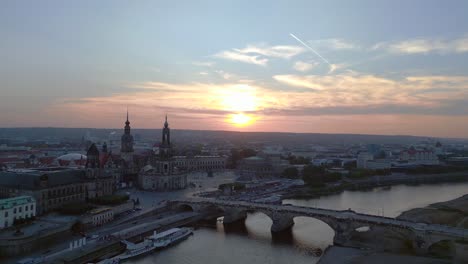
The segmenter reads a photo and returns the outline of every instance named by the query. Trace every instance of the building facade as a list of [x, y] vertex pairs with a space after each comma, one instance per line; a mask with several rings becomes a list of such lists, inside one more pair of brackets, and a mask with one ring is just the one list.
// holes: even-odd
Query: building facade
[[170, 130], [167, 120], [167, 115], [162, 132], [162, 142], [159, 147], [157, 152], [153, 153], [149, 160], [149, 164], [144, 167], [140, 172], [139, 177], [139, 184], [141, 188], [145, 190], [164, 191], [183, 189], [187, 187], [187, 175], [177, 167], [176, 159], [174, 157], [171, 143]]
[[0, 229], [5, 228], [12, 227], [16, 220], [23, 219], [30, 219], [36, 216], [36, 203], [34, 198], [30, 196], [20, 196], [16, 197], [2, 199], [0, 201]]
[[179, 169], [186, 171], [217, 171], [224, 170], [226, 167], [227, 158], [223, 156], [201, 156], [176, 156], [174, 157], [176, 165]]
[[413, 147], [410, 147], [409, 149], [401, 152], [399, 156], [399, 161], [402, 162], [406, 162], [410, 164], [417, 165], [438, 165], [439, 161], [438, 157], [434, 151], [425, 149], [421, 150], [418, 150]]

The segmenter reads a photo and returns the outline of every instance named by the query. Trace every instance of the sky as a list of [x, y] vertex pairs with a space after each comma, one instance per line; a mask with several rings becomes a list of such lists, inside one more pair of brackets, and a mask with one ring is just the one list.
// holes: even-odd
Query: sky
[[98, 1], [2, 0], [0, 4], [0, 127], [75, 127], [122, 128], [128, 108], [133, 128], [161, 128], [167, 113], [171, 128], [216, 130], [409, 135], [468, 138], [468, 1], [433, 1], [429, 0], [355, 1], [135, 1], [104, 0]]

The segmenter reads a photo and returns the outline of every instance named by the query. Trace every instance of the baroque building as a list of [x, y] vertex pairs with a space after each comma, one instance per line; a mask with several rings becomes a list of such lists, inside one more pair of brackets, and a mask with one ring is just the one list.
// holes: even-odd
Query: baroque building
[[145, 190], [164, 191], [182, 189], [187, 188], [187, 175], [177, 167], [176, 159], [174, 159], [171, 141], [169, 123], [168, 125], [167, 116], [162, 131], [162, 141], [159, 147], [159, 151], [155, 151], [149, 159], [149, 164], [142, 168], [139, 175], [139, 184], [141, 188]]
[[113, 178], [102, 168], [100, 160], [100, 154], [95, 144], [92, 144], [87, 152], [86, 163], [85, 168], [52, 167], [9, 170], [0, 172], [0, 197], [4, 198], [20, 196], [32, 196], [36, 202], [35, 213], [39, 215], [58, 209], [69, 204], [80, 203], [86, 202], [89, 199], [94, 199], [103, 196], [113, 194], [115, 187]]

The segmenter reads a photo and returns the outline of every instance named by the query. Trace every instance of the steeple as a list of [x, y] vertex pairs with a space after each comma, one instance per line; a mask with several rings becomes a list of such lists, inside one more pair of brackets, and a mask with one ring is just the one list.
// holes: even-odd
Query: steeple
[[166, 114], [165, 120], [164, 127], [162, 130], [162, 142], [160, 148], [160, 156], [164, 158], [168, 158], [172, 156], [171, 149], [170, 134], [170, 130], [169, 125], [167, 120], [167, 116]]
[[133, 152], [133, 137], [131, 134], [131, 130], [129, 118], [129, 113], [127, 108], [126, 123], [125, 121], [124, 133], [121, 138], [121, 152]]
[[130, 134], [130, 124], [129, 117], [128, 108], [127, 110], [127, 116], [124, 129], [125, 134]]

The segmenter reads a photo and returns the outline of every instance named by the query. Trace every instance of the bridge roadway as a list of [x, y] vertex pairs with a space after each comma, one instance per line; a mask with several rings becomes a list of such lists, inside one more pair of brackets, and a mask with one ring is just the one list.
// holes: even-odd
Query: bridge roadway
[[464, 240], [468, 230], [444, 225], [419, 223], [417, 222], [387, 217], [359, 213], [349, 210], [336, 210], [288, 205], [279, 205], [238, 201], [232, 201], [216, 200], [200, 198], [172, 201], [179, 205], [187, 205], [198, 211], [208, 208], [215, 208], [220, 209], [227, 214], [230, 210], [234, 210], [238, 212], [252, 212], [254, 211], [266, 213], [273, 221], [273, 226], [279, 218], [284, 217], [289, 218], [288, 222], [290, 227], [294, 223], [292, 219], [298, 216], [305, 216], [315, 218], [321, 220], [329, 225], [336, 233], [347, 233], [352, 227], [352, 231], [361, 226], [392, 228], [411, 230], [413, 236], [412, 240], [419, 239], [426, 243], [426, 247], [436, 242], [443, 240]]

